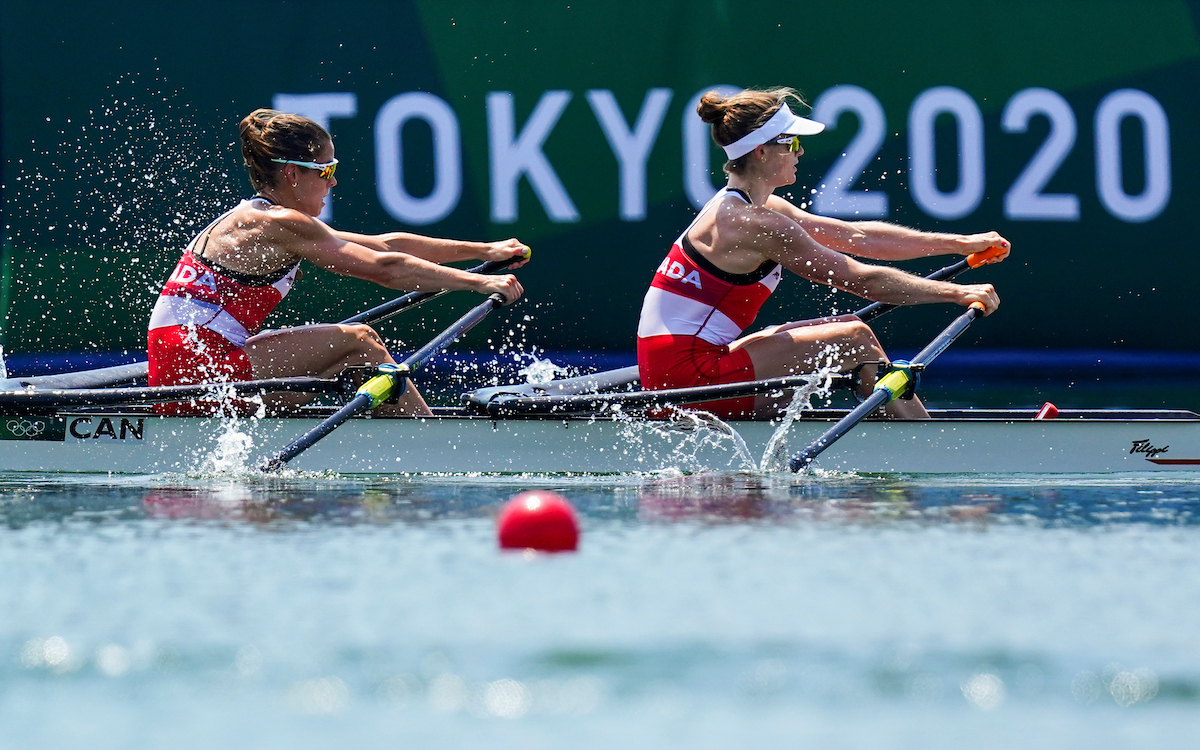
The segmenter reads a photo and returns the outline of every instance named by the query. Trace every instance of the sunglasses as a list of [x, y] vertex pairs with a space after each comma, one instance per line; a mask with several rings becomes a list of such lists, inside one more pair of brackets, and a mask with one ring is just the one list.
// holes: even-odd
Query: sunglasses
[[336, 158], [329, 162], [325, 163], [320, 163], [287, 159], [273, 158], [272, 162], [284, 164], [292, 164], [310, 169], [319, 170], [319, 177], [326, 180], [334, 179], [333, 178], [338, 162]]
[[790, 153], [798, 153], [801, 149], [799, 137], [794, 135], [790, 135], [785, 137], [779, 138], [774, 140], [775, 143], [783, 144], [787, 144]]

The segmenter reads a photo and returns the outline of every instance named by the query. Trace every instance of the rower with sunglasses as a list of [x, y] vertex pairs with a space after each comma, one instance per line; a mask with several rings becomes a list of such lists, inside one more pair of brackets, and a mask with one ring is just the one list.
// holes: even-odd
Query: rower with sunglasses
[[[795, 183], [801, 136], [820, 134], [825, 125], [793, 114], [788, 101], [804, 104], [793, 89], [745, 90], [727, 97], [714, 90], [703, 95], [696, 109], [729, 159], [723, 168], [729, 180], [678, 238], [656, 272], [644, 301], [638, 328], [637, 353], [642, 386], [651, 390], [747, 381], [812, 372], [824, 366], [843, 370], [887, 358], [872, 330], [853, 314], [792, 322], [743, 336], [786, 269], [809, 280], [877, 301], [898, 304], [949, 302], [967, 306], [978, 300], [989, 315], [1000, 303], [991, 284], [962, 285], [920, 278], [891, 267], [862, 263], [848, 255], [890, 261], [945, 254], [969, 255], [996, 246], [1003, 250], [992, 263], [1007, 257], [1010, 243], [995, 232], [967, 235], [922, 232], [878, 221], [849, 222], [810, 214], [774, 193], [775, 189]], [[780, 404], [767, 396], [751, 396], [696, 405], [723, 417], [773, 416]], [[918, 398], [895, 400], [886, 407], [889, 415], [905, 419], [929, 416]], [[862, 367], [860, 391], [868, 395], [876, 377], [875, 366]]]
[[[527, 254], [528, 248], [515, 239], [487, 243], [437, 239], [404, 232], [368, 235], [335, 230], [317, 218], [331, 189], [336, 185], [334, 148], [328, 131], [309, 118], [259, 108], [240, 122], [242, 155], [256, 194], [212, 222], [189, 244], [162, 291], [151, 315], [148, 338], [150, 386], [297, 376], [333, 377], [349, 366], [394, 362], [379, 335], [367, 325], [322, 324], [259, 332], [266, 317], [292, 288], [304, 259], [334, 273], [372, 281], [388, 288], [417, 291], [472, 290], [484, 295], [499, 293], [511, 304], [524, 290], [514, 275], [480, 275], [441, 264], [470, 259], [501, 261]], [[429, 414], [428, 406], [410, 382], [393, 413]], [[312, 398], [303, 394], [276, 394], [267, 398], [272, 411], [297, 406]], [[205, 413], [218, 408], [212, 403], [162, 405], [166, 413]], [[238, 402], [239, 409], [253, 408]]]

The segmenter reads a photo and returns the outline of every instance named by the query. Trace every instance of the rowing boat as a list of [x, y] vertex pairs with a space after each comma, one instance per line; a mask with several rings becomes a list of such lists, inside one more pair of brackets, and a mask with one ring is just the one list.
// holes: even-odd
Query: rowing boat
[[[377, 417], [367, 413], [396, 392], [404, 378], [499, 304], [493, 298], [473, 310], [400, 365], [384, 365], [352, 395], [353, 372], [335, 379], [289, 378], [231, 383], [220, 386], [227, 398], [292, 390], [351, 398], [341, 407], [308, 407], [287, 416], [256, 418], [160, 416], [151, 404], [213, 397], [212, 386], [125, 387], [146, 380], [145, 362], [70, 374], [0, 380], [0, 472], [184, 473], [288, 468], [308, 472], [369, 473], [521, 473], [616, 474], [637, 472], [727, 470], [934, 473], [1092, 473], [1200, 471], [1200, 415], [1186, 410], [1063, 410], [1046, 419], [1046, 410], [931, 410], [929, 420], [890, 420], [872, 416], [885, 401], [913, 393], [919, 371], [964, 331], [979, 311], [965, 312], [910, 363], [893, 363], [868, 399], [854, 410], [808, 409], [795, 418], [723, 422], [685, 405], [741, 396], [854, 387], [855, 373], [801, 375], [750, 382], [639, 392], [636, 366], [548, 382], [492, 386], [463, 394], [463, 407], [438, 407], [430, 417]], [[374, 322], [430, 299], [437, 293], [411, 293], [350, 320]], [[970, 257], [926, 277], [944, 280], [986, 260]], [[864, 322], [895, 307], [875, 302], [855, 314]]]
[[[781, 441], [779, 421], [735, 421], [725, 424], [684, 412], [670, 420], [649, 420], [599, 414], [559, 416], [550, 414], [502, 417], [473, 414], [462, 408], [443, 408], [427, 418], [355, 418], [288, 465], [305, 472], [372, 473], [556, 473], [603, 474], [676, 470], [787, 470], [787, 452], [812, 441], [847, 412], [817, 409], [790, 423]], [[930, 421], [867, 420], [820, 456], [814, 468], [841, 472], [962, 473], [972, 472], [1081, 473], [1200, 471], [1200, 415], [1189, 411], [1143, 410], [1064, 410], [1054, 419], [1037, 419], [1035, 410], [932, 410]], [[158, 416], [147, 408], [57, 410], [53, 413], [0, 415], [0, 472], [190, 473], [247, 469], [317, 423], [329, 412], [315, 407], [298, 416], [255, 419]]]

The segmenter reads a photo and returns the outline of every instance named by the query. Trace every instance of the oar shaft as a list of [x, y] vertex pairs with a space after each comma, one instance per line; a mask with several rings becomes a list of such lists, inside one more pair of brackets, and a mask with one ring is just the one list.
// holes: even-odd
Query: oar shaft
[[[901, 306], [897, 304], [880, 302], [872, 302], [854, 313], [861, 321], [866, 322], [883, 315]], [[937, 280], [941, 281], [953, 279], [969, 267], [968, 261], [964, 259], [958, 262], [940, 269], [924, 277], [928, 280]]]
[[876, 390], [853, 410], [824, 433], [815, 441], [791, 458], [790, 467], [793, 472], [798, 472], [804, 469], [831, 444], [842, 437], [864, 419], [889, 400], [889, 392], [882, 390]]
[[420, 364], [439, 352], [477, 324], [490, 312], [503, 304], [504, 298], [498, 294], [492, 294], [486, 300], [459, 319], [456, 324], [440, 334], [419, 350], [404, 360], [401, 364], [413, 370]]
[[[421, 304], [429, 300], [447, 294], [447, 289], [431, 292], [412, 292], [339, 322], [346, 325], [361, 323], [371, 325], [391, 317], [403, 311]], [[505, 270], [512, 264], [522, 259], [518, 257], [500, 261], [489, 261], [469, 269], [468, 273], [489, 274]]]
[[[563, 414], [595, 412], [618, 405], [623, 409], [638, 409], [725, 399], [798, 388], [808, 386], [821, 379], [820, 375], [798, 375], [754, 381], [684, 388], [634, 392], [572, 395], [519, 396], [514, 394], [501, 394], [485, 405], [487, 413], [493, 416], [554, 413]], [[849, 387], [851, 377], [847, 374], [831, 375], [833, 387]]]
[[281, 468], [292, 459], [329, 434], [344, 422], [370, 406], [371, 397], [365, 394], [361, 394], [356, 396], [340, 409], [317, 426], [290, 444], [275, 456], [263, 463], [260, 467], [262, 471], [274, 471]]
[[339, 380], [308, 377], [283, 378], [173, 386], [80, 389], [28, 389], [16, 391], [0, 391], [0, 405], [19, 407], [57, 407], [135, 404], [173, 402], [196, 398], [213, 399], [215, 391], [229, 389], [239, 396], [253, 396], [280, 392], [333, 393], [342, 390]]
[[428, 344], [406, 359], [389, 373], [380, 373], [361, 388], [356, 396], [335, 413], [273, 457], [259, 465], [263, 471], [276, 470], [326, 436], [343, 423], [389, 397], [397, 387], [401, 387], [400, 379], [416, 369], [426, 360], [439, 352], [479, 322], [491, 311], [503, 304], [504, 298], [499, 294], [493, 294], [436, 337]]
[[[903, 394], [911, 385], [910, 372], [894, 371], [885, 378], [895, 378], [900, 385], [890, 388], [880, 387], [886, 383], [878, 383], [869, 397], [816, 440], [804, 449], [794, 454], [790, 462], [790, 467], [793, 472], [801, 471], [820, 455], [824, 450], [843, 436], [882, 405]], [[981, 303], [976, 302], [956, 319], [912, 360], [911, 366], [922, 367], [930, 363], [956, 340], [983, 311]]]
[[[945, 281], [951, 280], [968, 268], [973, 268], [993, 262], [993, 259], [1005, 253], [1005, 249], [998, 246], [993, 246], [982, 251], [974, 253], [955, 263], [940, 269], [924, 277], [928, 280]], [[874, 302], [857, 311], [855, 315], [864, 322], [880, 316], [900, 306], [892, 303]]]
[[928, 345], [918, 353], [912, 361], [913, 364], [926, 365], [931, 362], [949, 347], [970, 325], [976, 318], [984, 313], [979, 308], [973, 306], [957, 318], [937, 337]]

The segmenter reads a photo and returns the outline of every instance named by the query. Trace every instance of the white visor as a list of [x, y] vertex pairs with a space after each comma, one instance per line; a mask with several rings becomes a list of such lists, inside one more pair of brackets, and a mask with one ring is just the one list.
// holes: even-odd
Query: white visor
[[730, 160], [739, 158], [751, 152], [757, 147], [783, 135], [814, 135], [824, 131], [825, 124], [795, 115], [785, 103], [777, 111], [763, 126], [749, 133], [735, 142], [722, 147]]

